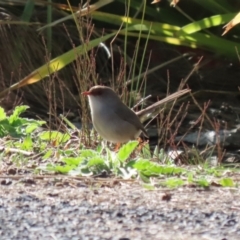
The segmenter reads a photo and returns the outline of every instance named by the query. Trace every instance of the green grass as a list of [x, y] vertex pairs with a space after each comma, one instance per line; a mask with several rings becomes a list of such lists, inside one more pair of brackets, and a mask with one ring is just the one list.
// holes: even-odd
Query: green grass
[[17, 169], [17, 172], [25, 172], [34, 175], [54, 175], [59, 174], [77, 177], [103, 177], [123, 179], [137, 179], [146, 189], [153, 189], [159, 187], [173, 188], [187, 186], [209, 188], [210, 186], [235, 187], [239, 187], [235, 177], [240, 171], [236, 169], [229, 169], [223, 166], [211, 167], [207, 162], [196, 165], [177, 166], [171, 158], [161, 149], [160, 154], [151, 153], [149, 146], [145, 145], [142, 151], [138, 150], [138, 141], [131, 141], [125, 144], [116, 152], [112, 150], [104, 144], [93, 147], [86, 147], [82, 141], [68, 129], [65, 134], [57, 131], [48, 131], [43, 126], [46, 122], [20, 117], [20, 114], [27, 110], [27, 106], [17, 106], [12, 115], [7, 116], [3, 109], [0, 107], [1, 135], [1, 141], [0, 166], [2, 170], [2, 175], [10, 176], [9, 167]]

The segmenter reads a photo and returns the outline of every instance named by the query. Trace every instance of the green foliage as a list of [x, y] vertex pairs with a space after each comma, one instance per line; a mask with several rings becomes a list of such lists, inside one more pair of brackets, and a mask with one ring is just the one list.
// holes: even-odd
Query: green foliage
[[[111, 23], [119, 26], [123, 22], [129, 27], [131, 27], [135, 30], [130, 30], [126, 32], [121, 32], [121, 34], [138, 37], [141, 31], [141, 38], [150, 39], [163, 42], [170, 44], [181, 46], [187, 46], [193, 48], [198, 48], [211, 51], [219, 55], [224, 55], [230, 57], [237, 58], [235, 47], [240, 48], [238, 41], [224, 39], [223, 37], [215, 34], [209, 30], [214, 27], [223, 25], [230, 21], [236, 14], [230, 12], [226, 14], [220, 14], [207, 17], [198, 21], [191, 21], [185, 25], [179, 25], [179, 22], [174, 14], [166, 16], [164, 20], [160, 22], [156, 20], [155, 22], [147, 20], [147, 14], [144, 20], [135, 18], [127, 17], [110, 13], [97, 12], [93, 12], [93, 18], [99, 21], [108, 22], [111, 20]], [[175, 24], [169, 24], [166, 22], [175, 22]]]
[[232, 180], [234, 179], [228, 178], [224, 178], [220, 180], [219, 183], [224, 187], [234, 187], [235, 185], [234, 181]]
[[[34, 83], [65, 67], [69, 64], [74, 62], [79, 55], [83, 55], [87, 57], [86, 52], [91, 50], [110, 38], [115, 38], [117, 34], [125, 36], [124, 53], [124, 57], [125, 65], [127, 62], [127, 42], [129, 37], [136, 37], [137, 41], [136, 46], [136, 57], [138, 55], [141, 39], [144, 39], [144, 52], [139, 67], [136, 60], [137, 59], [133, 59], [133, 69], [131, 78], [140, 78], [135, 69], [138, 67], [142, 70], [144, 56], [148, 41], [150, 39], [174, 45], [203, 49], [212, 52], [217, 55], [222, 55], [237, 59], [236, 49], [240, 49], [240, 45], [237, 36], [239, 35], [237, 27], [233, 35], [231, 30], [227, 38], [220, 36], [219, 31], [216, 31], [216, 26], [221, 28], [236, 16], [234, 3], [229, 4], [227, 0], [221, 1], [221, 5], [217, 0], [212, 1], [206, 5], [205, 1], [194, 1], [190, 2], [180, 1], [181, 8], [173, 8], [168, 5], [161, 5], [161, 13], [158, 6], [145, 2], [142, 3], [141, 8], [139, 1], [129, 1], [126, 6], [126, 1], [120, 0], [116, 2], [109, 0], [102, 0], [95, 3], [94, 10], [98, 9], [105, 5], [111, 4], [110, 12], [92, 11], [89, 5], [94, 24], [100, 22], [107, 31], [113, 32], [91, 40], [86, 36], [86, 42], [52, 59], [46, 64], [42, 65], [20, 81], [0, 93], [1, 96], [5, 95], [9, 90], [13, 90], [28, 84]], [[39, 23], [32, 23], [37, 26], [35, 30], [41, 30], [46, 29], [48, 50], [51, 52], [52, 32], [52, 27], [73, 18], [80, 35], [84, 38], [84, 34], [77, 18], [82, 14], [73, 12], [79, 10], [78, 5], [74, 6], [69, 3], [64, 6], [66, 10], [64, 17], [52, 22], [53, 10], [62, 11], [63, 5], [56, 3], [50, 6], [47, 2], [43, 2], [40, 6], [45, 7], [48, 23], [39, 28]], [[31, 24], [31, 16], [35, 13], [38, 2], [26, 1], [23, 4], [18, 1], [11, 1], [11, 3], [0, 3], [3, 4], [11, 9], [11, 5], [22, 5], [22, 12], [20, 16], [21, 21], [12, 23], [20, 25], [27, 26], [26, 23]], [[122, 13], [118, 8], [114, 8], [115, 4], [120, 5], [123, 10], [127, 7], [127, 15], [121, 15]], [[20, 56], [24, 49], [19, 41], [19, 47], [18, 51]], [[139, 80], [136, 87], [138, 90], [139, 84]], [[11, 24], [11, 20], [6, 23]], [[123, 28], [119, 31], [119, 27]], [[115, 27], [115, 32], [112, 31]]]
[[132, 141], [127, 144], [123, 145], [120, 149], [117, 154], [117, 158], [122, 162], [126, 161], [129, 157], [131, 153], [135, 150], [138, 145], [138, 141]]
[[[106, 147], [93, 149], [87, 149], [83, 146], [79, 147], [71, 143], [71, 138], [70, 133], [63, 133], [56, 131], [47, 131], [45, 130], [37, 134], [33, 134], [35, 130], [46, 122], [19, 117], [23, 113], [27, 110], [28, 106], [19, 106], [14, 109], [13, 114], [8, 117], [2, 108], [0, 108], [1, 137], [10, 136], [18, 137], [5, 142], [5, 154], [8, 155], [13, 151], [11, 158], [12, 164], [14, 164], [19, 168], [29, 165], [29, 160], [23, 155], [36, 152], [37, 156], [41, 151], [41, 161], [37, 164], [31, 163], [37, 166], [34, 173], [56, 173], [74, 176], [100, 176], [105, 173], [108, 176], [114, 176], [126, 179], [130, 179], [139, 177], [144, 187], [150, 190], [155, 188], [151, 178], [162, 179], [158, 185], [170, 188], [174, 188], [190, 184], [205, 188], [210, 187], [212, 183], [225, 187], [236, 187], [233, 177], [228, 177], [221, 178], [223, 174], [227, 174], [224, 167], [211, 167], [207, 164], [202, 164], [201, 168], [186, 169], [178, 167], [172, 163], [162, 149], [158, 154], [156, 150], [152, 154], [148, 145], [144, 145], [142, 153], [137, 152], [138, 141], [131, 141], [123, 145], [117, 153]], [[158, 162], [151, 161], [151, 159], [158, 159]], [[220, 181], [215, 179], [221, 177]]]
[[3, 108], [0, 108], [0, 137], [3, 137], [9, 135], [12, 137], [21, 137], [26, 136], [32, 133], [39, 127], [46, 123], [45, 122], [45, 121], [34, 120], [34, 119], [21, 118], [20, 115], [21, 114], [27, 110], [29, 108], [26, 106], [18, 106], [14, 109], [13, 114], [8, 117], [6, 115]]
[[179, 187], [185, 184], [185, 183], [182, 179], [178, 178], [171, 178], [167, 179], [164, 183], [164, 185], [165, 185], [170, 188], [174, 188]]
[[[68, 173], [71, 175], [78, 175], [82, 176], [87, 175], [96, 175], [101, 174], [102, 171], [105, 171], [109, 173], [113, 173], [120, 176], [126, 174], [126, 173], [123, 169], [127, 171], [126, 167], [128, 163], [125, 162], [130, 155], [137, 146], [137, 142], [133, 141], [128, 143], [121, 147], [118, 153], [113, 152], [106, 148], [106, 155], [103, 155], [101, 152], [88, 149], [80, 149], [78, 152], [76, 157], [71, 157], [63, 158], [62, 161], [65, 165], [52, 164], [47, 166], [45, 170], [63, 173]], [[69, 151], [69, 155], [73, 155], [73, 152]], [[66, 166], [66, 168], [63, 167]], [[45, 168], [40, 168], [43, 169]]]
[[157, 163], [152, 162], [147, 159], [140, 159], [134, 163], [133, 166], [133, 167], [139, 171], [140, 171], [146, 176], [163, 175], [171, 175], [183, 173], [185, 172], [185, 170], [181, 168], [175, 166], [161, 165]]
[[202, 178], [197, 180], [196, 181], [197, 185], [201, 186], [202, 187], [209, 187], [210, 184], [208, 180], [204, 178]]
[[62, 159], [62, 163], [64, 163], [60, 165], [58, 164], [48, 164], [45, 169], [45, 167], [39, 167], [42, 169], [48, 171], [62, 173], [76, 176], [74, 175], [82, 176], [89, 175], [98, 174], [105, 170], [109, 171], [109, 169], [106, 162], [105, 161], [98, 152], [91, 150], [86, 150], [82, 149], [84, 150], [79, 150], [78, 155], [79, 156], [73, 157], [63, 157]]
[[[50, 5], [45, 1], [40, 2], [42, 10], [47, 6], [47, 25], [39, 27], [39, 23], [30, 22], [39, 3], [38, 1], [15, 1], [1, 2], [6, 8], [9, 3], [9, 10], [13, 4], [22, 6], [22, 12], [19, 17], [20, 21], [6, 21], [2, 20], [4, 24], [20, 25], [24, 28], [37, 26], [35, 30], [47, 29], [47, 38], [42, 37], [47, 43], [48, 52], [52, 57], [51, 44], [52, 40], [51, 27], [73, 17], [79, 32], [81, 44], [57, 54], [46, 62], [40, 62], [29, 74], [18, 83], [11, 86], [10, 90], [16, 89], [25, 85], [35, 83], [64, 68], [68, 65], [74, 63], [74, 69], [85, 69], [82, 65], [75, 66], [76, 60], [81, 56], [86, 63], [89, 56], [87, 52], [98, 46], [104, 41], [124, 35], [124, 61], [123, 65], [127, 64], [127, 53], [128, 38], [133, 37], [137, 38], [136, 50], [136, 58], [140, 59], [140, 63], [133, 59], [133, 64], [130, 79], [140, 79], [136, 69], [142, 72], [144, 55], [149, 39], [173, 45], [204, 49], [212, 52], [217, 55], [223, 55], [229, 57], [237, 58], [236, 50], [240, 45], [237, 37], [239, 29], [234, 29], [234, 35], [230, 31], [227, 37], [220, 36], [221, 31], [216, 31], [216, 27], [221, 27], [235, 16], [234, 7], [226, 0], [201, 1], [197, 0], [189, 1], [179, 1], [186, 5], [178, 12], [179, 8], [161, 7], [161, 13], [158, 8], [145, 1], [140, 8], [140, 1], [132, 0], [127, 3], [127, 16], [123, 15], [121, 11], [114, 7], [115, 3], [119, 4], [125, 9], [127, 1], [119, 0], [111, 4], [109, 12], [96, 11], [91, 13], [94, 23], [102, 23], [105, 30], [103, 36], [101, 26], [99, 32], [89, 26], [79, 26], [79, 14], [72, 14], [72, 11], [78, 11], [80, 6], [65, 6], [66, 11], [64, 17], [55, 22], [51, 22], [51, 15], [53, 10], [62, 10], [64, 5], [60, 5], [55, 1]], [[1, 152], [1, 159], [7, 158], [10, 163], [24, 169], [29, 167], [29, 160], [42, 174], [46, 172], [65, 174], [76, 176], [98, 176], [105, 172], [110, 176], [128, 179], [139, 177], [146, 188], [153, 189], [154, 185], [152, 179], [163, 180], [160, 185], [167, 187], [177, 187], [190, 184], [202, 187], [210, 187], [213, 181], [224, 187], [235, 187], [236, 185], [233, 177], [227, 177], [221, 178], [223, 174], [221, 169], [204, 166], [200, 171], [197, 167], [185, 168], [177, 167], [164, 150], [151, 152], [149, 145], [144, 146], [142, 153], [136, 153], [138, 142], [132, 141], [122, 146], [117, 154], [108, 148], [86, 149], [84, 145], [79, 146], [71, 141], [71, 133], [63, 133], [56, 131], [43, 131], [38, 134], [34, 134], [35, 130], [46, 122], [19, 117], [27, 110], [28, 106], [17, 106], [8, 118], [4, 110], [0, 107], [0, 137], [6, 139], [4, 143], [5, 151]], [[15, 64], [9, 62], [8, 65], [18, 66], [23, 52], [27, 49], [23, 43], [23, 39], [18, 39], [17, 50], [12, 52], [19, 55]], [[98, 37], [83, 35], [86, 29], [96, 32]], [[140, 58], [138, 54], [140, 43], [143, 44], [144, 51]], [[98, 8], [112, 1], [98, 1]], [[28, 159], [24, 154], [32, 153], [40, 161], [35, 161], [32, 155]], [[4, 95], [10, 91], [6, 88], [1, 94]], [[194, 8], [189, 7], [190, 2], [194, 4]], [[201, 161], [196, 161], [195, 164], [201, 164]], [[201, 10], [207, 9], [208, 14]], [[69, 35], [70, 40], [75, 38]], [[43, 56], [37, 56], [38, 60]], [[8, 140], [7, 136], [13, 137]], [[121, 25], [122, 29], [118, 30]]]
[[32, 139], [29, 135], [25, 137], [22, 142], [21, 147], [22, 150], [26, 150], [29, 151], [33, 149], [33, 143]]
[[64, 134], [60, 132], [56, 131], [44, 131], [39, 134], [39, 137], [41, 140], [45, 140], [51, 142], [49, 141], [53, 142], [54, 140], [54, 144], [57, 146], [61, 143], [65, 143], [70, 139], [70, 135], [67, 133]]
[[[139, 175], [143, 182], [148, 183], [150, 182], [150, 177], [156, 176], [167, 175], [171, 176], [174, 175], [179, 175], [185, 173], [184, 169], [174, 166], [164, 166], [157, 163], [151, 162], [150, 159], [143, 159], [136, 155], [133, 159], [130, 157], [136, 149], [138, 145], [138, 141], [131, 141], [122, 146], [118, 152], [116, 153], [106, 148], [100, 151], [96, 151], [88, 149], [80, 149], [76, 155], [76, 157], [63, 157], [60, 161], [64, 164], [50, 164], [46, 167], [41, 167], [42, 170], [61, 173], [73, 175], [85, 176], [86, 175], [99, 175], [104, 171], [109, 174], [113, 174], [120, 177], [127, 179], [135, 177]], [[70, 149], [68, 154], [73, 155]], [[105, 151], [105, 154], [102, 153]]]

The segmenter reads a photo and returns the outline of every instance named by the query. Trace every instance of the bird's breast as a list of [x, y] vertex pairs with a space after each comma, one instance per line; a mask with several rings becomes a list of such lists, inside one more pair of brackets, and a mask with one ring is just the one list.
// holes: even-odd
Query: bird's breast
[[101, 101], [97, 101], [97, 97], [96, 99], [90, 97], [89, 100], [91, 110], [91, 114], [94, 127], [99, 134], [105, 139], [108, 141], [116, 143], [125, 142], [135, 139], [140, 134], [140, 130], [135, 128], [135, 126], [121, 118], [117, 112], [117, 109], [113, 109], [112, 105], [107, 103], [103, 104], [102, 105]]

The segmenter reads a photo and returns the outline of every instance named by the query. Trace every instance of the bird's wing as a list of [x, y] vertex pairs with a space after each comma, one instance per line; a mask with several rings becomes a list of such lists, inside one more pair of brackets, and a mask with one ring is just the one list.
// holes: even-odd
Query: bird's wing
[[147, 138], [148, 136], [148, 135], [146, 131], [143, 126], [138, 117], [134, 112], [121, 102], [123, 104], [119, 104], [118, 108], [116, 108], [112, 109], [118, 117], [127, 122], [131, 124], [137, 128], [135, 129], [140, 129], [144, 134]]

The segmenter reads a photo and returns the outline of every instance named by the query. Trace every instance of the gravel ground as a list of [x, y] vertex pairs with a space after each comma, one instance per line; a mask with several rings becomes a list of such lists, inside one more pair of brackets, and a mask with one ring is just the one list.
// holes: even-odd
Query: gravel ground
[[239, 190], [213, 187], [206, 189], [186, 187], [171, 190], [162, 188], [151, 191], [145, 189], [136, 182], [112, 180], [74, 179], [59, 177], [54, 178], [36, 179], [32, 178], [24, 179], [0, 179], [0, 240], [11, 239], [45, 239], [70, 240], [85, 239], [114, 239], [118, 240], [137, 239], [146, 239], [177, 240], [184, 239], [199, 240], [206, 239], [223, 240], [240, 239], [240, 213]]

